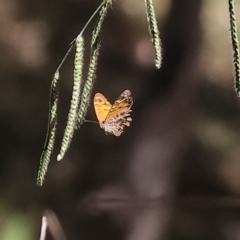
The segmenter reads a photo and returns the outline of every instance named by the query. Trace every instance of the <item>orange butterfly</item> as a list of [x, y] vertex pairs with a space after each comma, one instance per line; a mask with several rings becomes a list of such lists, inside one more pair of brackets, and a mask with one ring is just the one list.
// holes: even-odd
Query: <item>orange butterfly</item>
[[110, 103], [102, 94], [98, 93], [95, 94], [94, 99], [94, 106], [96, 115], [100, 125], [100, 128], [103, 128], [106, 134], [111, 134], [116, 136], [120, 136], [121, 135], [123, 131], [125, 126], [130, 126], [130, 123], [132, 120], [130, 116], [132, 104], [133, 104], [133, 100], [131, 96], [131, 92], [129, 90], [125, 90], [112, 105]]

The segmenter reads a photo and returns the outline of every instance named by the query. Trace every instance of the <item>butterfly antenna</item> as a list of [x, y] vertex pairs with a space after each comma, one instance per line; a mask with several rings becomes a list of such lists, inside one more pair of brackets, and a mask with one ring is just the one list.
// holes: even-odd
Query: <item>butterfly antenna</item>
[[99, 123], [97, 121], [85, 120], [83, 121], [85, 122], [94, 123]]

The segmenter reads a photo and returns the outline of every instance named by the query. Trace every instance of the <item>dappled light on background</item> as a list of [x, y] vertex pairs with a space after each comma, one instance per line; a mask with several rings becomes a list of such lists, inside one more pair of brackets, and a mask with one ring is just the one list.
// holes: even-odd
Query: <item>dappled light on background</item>
[[[125, 13], [130, 17], [137, 18], [146, 19], [145, 15], [146, 11], [144, 7], [144, 1], [134, 0], [124, 0], [117, 2], [117, 3], [114, 7], [115, 10], [118, 6], [118, 5], [121, 6]], [[169, 11], [171, 4], [171, 0], [161, 0], [157, 1], [153, 1], [157, 16], [157, 17], [159, 20], [164, 19], [167, 15]], [[140, 27], [137, 25], [136, 23], [136, 27]]]
[[222, 229], [222, 231], [223, 235], [226, 240], [230, 240], [234, 239], [238, 240], [240, 235], [240, 225], [239, 221], [234, 220], [230, 220]]
[[149, 39], [150, 38], [144, 38], [146, 39], [142, 39], [136, 44], [135, 53], [135, 60], [139, 67], [147, 68], [151, 68], [153, 69], [154, 67], [153, 62], [154, 64], [154, 59], [155, 55], [153, 47]]
[[45, 40], [46, 36], [44, 32], [47, 30], [44, 28], [44, 24], [40, 22], [18, 22], [12, 25], [7, 31], [7, 37], [8, 38], [4, 39], [6, 45], [13, 50], [12, 54], [12, 58], [18, 61], [23, 67], [32, 68], [37, 68], [41, 67], [47, 63], [46, 41]]
[[4, 220], [2, 215], [1, 218], [1, 228], [0, 226], [1, 231], [0, 236], [1, 240], [16, 240], [14, 239], [23, 240], [32, 240], [34, 235], [33, 232], [33, 227], [35, 227], [32, 223], [31, 219], [27, 216], [22, 213], [18, 212], [13, 213], [9, 212], [10, 213], [4, 215], [5, 219]]
[[43, 22], [35, 20], [36, 21], [25, 21], [19, 20], [19, 11], [17, 2], [10, 0], [0, 6], [1, 31], [0, 42], [4, 45], [8, 52], [7, 57], [8, 61], [6, 63], [6, 59], [2, 59], [1, 61], [5, 60], [5, 64], [19, 64], [27, 68], [38, 68], [46, 64], [47, 59], [46, 44], [47, 30], [45, 25]]
[[[200, 63], [201, 71], [201, 75], [209, 81], [213, 82], [216, 84], [222, 84], [231, 88], [232, 88], [232, 83], [233, 81], [231, 77], [233, 73], [232, 54], [232, 49], [230, 40], [228, 3], [227, 1], [219, 0], [217, 4], [215, 1], [204, 1], [204, 3], [201, 15], [201, 20], [203, 31], [203, 40]], [[236, 13], [238, 17], [240, 14], [240, 6], [239, 1], [237, 1], [236, 8]]]

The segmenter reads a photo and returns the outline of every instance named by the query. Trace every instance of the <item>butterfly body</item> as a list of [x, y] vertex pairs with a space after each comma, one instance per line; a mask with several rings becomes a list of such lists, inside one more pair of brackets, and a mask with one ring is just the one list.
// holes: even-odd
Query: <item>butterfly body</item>
[[130, 123], [132, 120], [130, 116], [131, 110], [132, 112], [131, 107], [133, 103], [133, 100], [131, 96], [131, 92], [129, 90], [125, 90], [114, 103], [112, 106], [109, 101], [101, 94], [99, 93], [95, 94], [94, 99], [94, 106], [95, 110], [99, 123], [100, 127], [103, 128], [106, 134], [111, 134], [116, 136], [120, 136], [121, 135], [123, 131], [125, 126], [130, 126]]

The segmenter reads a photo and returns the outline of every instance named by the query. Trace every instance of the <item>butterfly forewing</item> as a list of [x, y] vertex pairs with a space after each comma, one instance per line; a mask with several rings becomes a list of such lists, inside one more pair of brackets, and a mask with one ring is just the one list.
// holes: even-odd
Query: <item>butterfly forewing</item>
[[109, 112], [112, 107], [112, 106], [108, 100], [102, 94], [98, 93], [94, 95], [94, 107], [97, 118], [100, 124], [104, 122]]
[[129, 90], [125, 90], [118, 98], [114, 103], [111, 108], [106, 118], [106, 121], [112, 118], [121, 113], [123, 113], [129, 110], [131, 107], [133, 103], [133, 100], [131, 96], [131, 92]]

